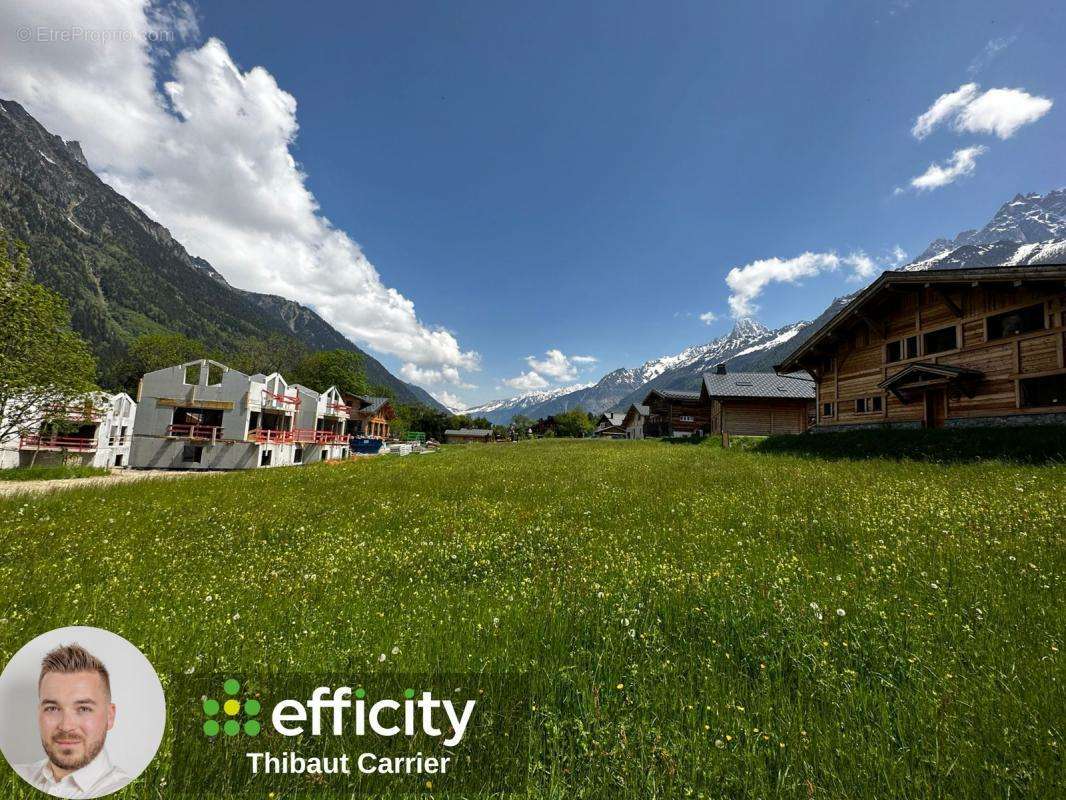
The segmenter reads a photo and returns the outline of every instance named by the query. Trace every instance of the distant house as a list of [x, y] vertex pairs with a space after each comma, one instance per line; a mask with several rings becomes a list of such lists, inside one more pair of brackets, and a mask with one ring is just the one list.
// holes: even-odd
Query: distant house
[[221, 470], [279, 466], [348, 457], [347, 437], [343, 430], [349, 411], [335, 388], [319, 393], [299, 385], [289, 385], [280, 373], [247, 375], [218, 362], [202, 359], [147, 373], [140, 381], [138, 392], [139, 412], [134, 423], [130, 465], [137, 468]]
[[641, 405], [648, 407], [648, 414], [644, 424], [644, 437], [681, 437], [707, 433], [711, 429], [710, 406], [701, 403], [700, 392], [655, 389], [649, 392]]
[[817, 429], [828, 430], [875, 426], [924, 427], [1050, 423], [1066, 424], [1066, 266], [1036, 266], [884, 272], [776, 367], [779, 372], [807, 371], [817, 383]]
[[593, 432], [593, 436], [601, 438], [608, 438], [617, 439], [626, 438], [626, 433], [622, 423], [625, 417], [625, 413], [609, 412], [604, 412], [600, 417]]
[[367, 438], [389, 439], [391, 435], [391, 422], [395, 417], [395, 412], [388, 398], [383, 397], [352, 395], [346, 394], [343, 399], [350, 407], [349, 420], [346, 432], [350, 435]]
[[623, 417], [622, 426], [625, 432], [625, 438], [630, 439], [644, 439], [645, 424], [649, 414], [649, 407], [642, 404], [631, 404]]
[[97, 392], [86, 395], [74, 403], [61, 407], [40, 408], [30, 415], [31, 425], [29, 430], [14, 432], [0, 444], [0, 468], [69, 464], [100, 467], [125, 467], [129, 465], [130, 444], [138, 405], [125, 393], [112, 394]]
[[462, 429], [450, 429], [445, 431], [445, 443], [456, 444], [479, 442], [485, 443], [493, 441], [493, 431], [485, 429], [476, 429], [464, 428]]
[[777, 375], [773, 373], [728, 373], [725, 364], [719, 364], [714, 373], [705, 373], [700, 394], [701, 403], [710, 407], [710, 432], [743, 435], [797, 434], [805, 431], [814, 412], [815, 382], [805, 374]]

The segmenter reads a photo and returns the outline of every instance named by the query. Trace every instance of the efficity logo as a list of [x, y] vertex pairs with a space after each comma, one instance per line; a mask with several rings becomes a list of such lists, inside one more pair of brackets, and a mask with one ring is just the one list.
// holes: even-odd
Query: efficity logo
[[246, 736], [255, 737], [261, 732], [262, 725], [257, 717], [261, 710], [261, 704], [255, 697], [240, 701], [235, 697], [240, 691], [240, 681], [230, 678], [223, 683], [223, 693], [230, 697], [222, 702], [210, 697], [203, 698], [202, 707], [206, 719], [203, 724], [203, 732], [211, 738], [223, 733], [231, 738], [243, 731]]
[[[462, 742], [477, 703], [474, 699], [456, 702], [435, 697], [433, 691], [407, 688], [400, 699], [389, 697], [371, 699], [364, 688], [319, 686], [311, 691], [308, 699], [284, 699], [275, 703], [266, 714], [262, 702], [254, 697], [239, 698], [242, 683], [235, 678], [227, 678], [222, 685], [223, 699], [202, 696], [203, 733], [209, 737], [259, 736], [265, 728], [282, 737], [381, 737], [387, 741], [400, 736], [441, 744], [444, 748], [454, 748]], [[253, 773], [352, 773], [352, 760], [360, 773], [445, 773], [451, 758], [418, 755], [399, 758], [383, 758], [367, 751], [350, 760], [347, 754], [332, 758], [306, 757], [294, 752], [246, 752]]]

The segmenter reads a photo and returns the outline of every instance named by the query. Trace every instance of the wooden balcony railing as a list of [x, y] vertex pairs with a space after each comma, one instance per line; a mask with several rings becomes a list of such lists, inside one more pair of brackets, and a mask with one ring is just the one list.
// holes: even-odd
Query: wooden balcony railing
[[213, 426], [189, 424], [174, 424], [167, 427], [167, 436], [174, 437], [216, 441], [222, 439], [223, 428], [220, 426]]
[[253, 429], [247, 434], [250, 440], [266, 444], [319, 444], [323, 445], [332, 444], [347, 444], [349, 438], [346, 434], [310, 429], [277, 430]]

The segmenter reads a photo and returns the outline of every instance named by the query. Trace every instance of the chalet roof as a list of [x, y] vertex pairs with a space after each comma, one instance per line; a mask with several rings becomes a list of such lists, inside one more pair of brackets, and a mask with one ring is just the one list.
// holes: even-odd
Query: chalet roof
[[361, 411], [372, 414], [376, 413], [385, 405], [389, 402], [389, 399], [385, 397], [361, 396], [356, 396], [362, 401], [368, 404], [359, 410]]
[[630, 410], [636, 409], [637, 413], [643, 416], [649, 415], [650, 411], [649, 406], [642, 404], [631, 404]]
[[1013, 283], [1023, 281], [1066, 281], [1066, 264], [1055, 265], [999, 266], [974, 268], [910, 271], [886, 271], [860, 292], [836, 314], [773, 368], [780, 374], [802, 370], [802, 359], [811, 353], [838, 329], [859, 317], [861, 311], [869, 302], [894, 286], [922, 287], [936, 285], [983, 283]]
[[616, 426], [621, 425], [625, 417], [625, 413], [621, 412], [604, 412], [598, 421], [609, 426]]
[[791, 399], [811, 400], [815, 398], [816, 385], [807, 375], [794, 373], [782, 375], [772, 373], [705, 373], [703, 377], [705, 393], [710, 397], [784, 398]]
[[493, 432], [491, 430], [483, 429], [461, 428], [463, 429], [449, 429], [445, 431], [445, 435], [471, 436], [474, 437], [487, 437], [491, 436]]
[[700, 392], [696, 391], [668, 390], [656, 389], [652, 389], [645, 397], [642, 405], [648, 405], [648, 401], [651, 396], [656, 395], [668, 400], [687, 401], [698, 401], [700, 398]]

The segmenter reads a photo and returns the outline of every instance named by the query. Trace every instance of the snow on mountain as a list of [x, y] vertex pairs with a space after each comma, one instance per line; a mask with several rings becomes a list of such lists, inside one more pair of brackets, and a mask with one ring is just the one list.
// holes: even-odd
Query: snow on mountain
[[518, 414], [530, 415], [526, 412], [533, 408], [550, 402], [560, 397], [592, 387], [595, 383], [585, 383], [559, 387], [553, 389], [533, 391], [514, 397], [497, 400], [464, 409], [462, 413], [471, 416], [484, 416], [494, 423], [503, 424], [510, 421], [511, 416]]

